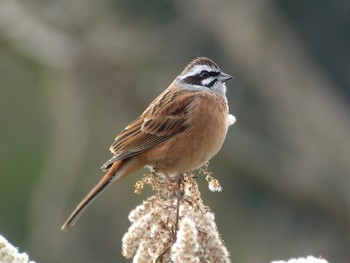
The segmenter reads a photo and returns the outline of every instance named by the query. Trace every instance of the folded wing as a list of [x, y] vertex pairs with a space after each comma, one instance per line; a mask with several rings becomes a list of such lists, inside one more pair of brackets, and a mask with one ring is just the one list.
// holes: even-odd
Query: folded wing
[[[171, 95], [171, 96], [166, 93], [159, 96], [142, 115], [130, 124], [118, 135], [113, 143], [110, 147], [110, 151], [115, 155], [103, 165], [102, 169], [107, 170], [115, 161], [125, 159], [131, 157], [148, 150], [163, 142], [177, 134], [184, 131], [187, 127], [186, 123], [188, 107], [194, 99], [192, 94], [188, 94], [181, 96], [181, 91], [178, 92]], [[159, 105], [156, 108], [155, 105]]]

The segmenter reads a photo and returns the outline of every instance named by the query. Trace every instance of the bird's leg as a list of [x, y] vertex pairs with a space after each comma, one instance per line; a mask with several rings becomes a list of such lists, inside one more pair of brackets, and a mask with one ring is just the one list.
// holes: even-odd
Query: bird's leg
[[169, 175], [165, 169], [158, 167], [156, 168], [159, 169], [162, 173], [168, 180], [169, 183], [174, 183], [174, 179]]

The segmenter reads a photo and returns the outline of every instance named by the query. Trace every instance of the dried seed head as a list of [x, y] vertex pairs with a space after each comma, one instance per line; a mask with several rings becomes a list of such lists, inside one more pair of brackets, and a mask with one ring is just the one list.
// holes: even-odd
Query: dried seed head
[[[168, 262], [171, 258], [171, 262], [230, 262], [229, 254], [217, 230], [214, 214], [210, 210], [203, 202], [196, 181], [192, 173], [184, 173], [181, 178], [181, 183], [169, 182], [165, 179], [159, 177], [156, 171], [152, 171], [142, 179], [140, 185], [150, 184], [156, 193], [134, 209], [129, 215], [129, 219], [132, 224], [123, 238], [122, 253], [126, 258], [130, 258], [134, 257], [133, 262]], [[218, 183], [205, 168], [207, 176], [211, 176], [208, 185], [212, 184], [217, 188]]]

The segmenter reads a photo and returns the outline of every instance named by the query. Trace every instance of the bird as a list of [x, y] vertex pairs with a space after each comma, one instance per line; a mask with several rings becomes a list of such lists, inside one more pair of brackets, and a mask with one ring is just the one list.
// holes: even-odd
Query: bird
[[191, 61], [175, 79], [146, 109], [143, 113], [118, 134], [109, 149], [113, 155], [101, 168], [106, 173], [98, 183], [76, 207], [62, 226], [60, 230], [66, 230], [74, 225], [79, 217], [91, 202], [105, 190], [111, 183], [116, 182], [144, 167], [155, 167], [166, 177], [173, 178], [177, 175], [197, 169], [213, 157], [221, 148], [225, 139], [230, 121], [230, 117], [228, 103], [226, 96], [226, 81], [232, 79], [231, 75], [222, 72], [218, 65], [211, 59], [204, 57], [198, 57]]

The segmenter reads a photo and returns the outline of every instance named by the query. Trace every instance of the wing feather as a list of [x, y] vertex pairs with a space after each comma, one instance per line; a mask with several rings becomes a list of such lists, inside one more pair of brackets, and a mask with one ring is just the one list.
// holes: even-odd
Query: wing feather
[[106, 170], [117, 160], [122, 160], [136, 155], [152, 148], [160, 143], [181, 132], [187, 128], [186, 121], [188, 117], [187, 114], [188, 108], [193, 100], [193, 94], [185, 93], [180, 91], [173, 93], [169, 92], [165, 92], [158, 97], [141, 116], [131, 123], [118, 135], [113, 143], [110, 147], [110, 151], [115, 155], [101, 167]]

